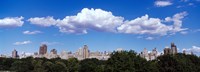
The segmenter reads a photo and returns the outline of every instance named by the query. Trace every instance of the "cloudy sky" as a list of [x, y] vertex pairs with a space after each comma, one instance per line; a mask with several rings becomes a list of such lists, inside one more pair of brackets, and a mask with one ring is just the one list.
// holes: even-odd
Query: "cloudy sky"
[[122, 48], [126, 50], [130, 50], [131, 49], [139, 52], [146, 48], [149, 50], [151, 50], [156, 47], [160, 52], [167, 46], [169, 47], [171, 42], [174, 42], [177, 46], [181, 53], [183, 49], [189, 52], [192, 51], [198, 54], [200, 51], [200, 13], [200, 0], [114, 0], [116, 1], [110, 0], [48, 0], [1, 0], [0, 3], [0, 54], [10, 55], [12, 50], [15, 49], [20, 53], [23, 52], [33, 53], [34, 52], [38, 52], [40, 45], [44, 43], [48, 45], [48, 51], [54, 48], [59, 52], [63, 50], [70, 51], [75, 51], [86, 43], [91, 51], [112, 51], [118, 48]]

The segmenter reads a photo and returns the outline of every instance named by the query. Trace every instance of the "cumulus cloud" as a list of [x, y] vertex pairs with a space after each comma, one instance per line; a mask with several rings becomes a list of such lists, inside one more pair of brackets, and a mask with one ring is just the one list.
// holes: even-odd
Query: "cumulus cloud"
[[172, 3], [168, 0], [165, 1], [161, 0], [157, 0], [159, 1], [155, 1], [154, 4], [155, 6], [159, 7], [163, 7], [168, 6], [174, 4]]
[[40, 17], [31, 18], [27, 21], [29, 21], [33, 24], [39, 25], [42, 26], [49, 26], [53, 25], [57, 26], [60, 30], [60, 32], [69, 33], [75, 33], [82, 34], [86, 34], [88, 29], [99, 31], [105, 31], [112, 32], [116, 32], [116, 27], [117, 27], [123, 23], [124, 18], [119, 16], [115, 16], [111, 13], [113, 12], [106, 11], [99, 9], [91, 9], [85, 8], [81, 10], [81, 12], [76, 15], [72, 16], [67, 16], [63, 19], [53, 19], [53, 17], [44, 17], [38, 18]]
[[24, 21], [21, 21], [25, 18], [21, 16], [22, 17], [8, 17], [1, 19], [0, 20], [0, 28], [3, 27], [21, 27], [23, 25]]
[[[153, 35], [162, 36], [170, 34], [175, 34], [176, 32], [180, 32], [188, 29], [186, 28], [182, 28], [182, 20], [187, 14], [187, 12], [183, 12], [175, 14], [173, 17], [167, 17], [163, 20], [158, 18], [152, 18], [147, 14], [143, 16], [130, 20], [124, 20], [124, 18], [120, 16], [116, 16], [111, 13], [113, 12], [103, 10], [101, 9], [92, 9], [94, 8], [88, 9], [89, 8], [84, 8], [77, 15], [69, 16], [64, 17], [66, 18], [60, 19], [54, 19], [54, 18], [49, 16], [47, 17], [39, 17], [31, 18], [27, 21], [29, 21], [33, 24], [34, 24], [47, 27], [52, 25], [58, 27], [60, 32], [67, 33], [85, 34], [88, 33], [88, 30], [103, 31], [107, 32], [120, 33], [134, 34], [147, 35]], [[172, 24], [165, 24], [167, 23], [174, 23]]]
[[187, 48], [189, 49], [184, 48], [183, 51], [185, 50], [187, 53], [193, 52], [194, 53], [200, 53], [200, 47], [196, 46], [192, 46], [192, 48]]
[[28, 31], [24, 31], [23, 34], [31, 35], [36, 34], [43, 33], [40, 31], [36, 31], [38, 30], [34, 31], [32, 31], [26, 30]]
[[[158, 18], [151, 18], [147, 15], [140, 17], [137, 18], [129, 21], [125, 21], [124, 24], [123, 24], [117, 28], [120, 33], [136, 34], [143, 34], [154, 35], [158, 35], [163, 36], [169, 34], [175, 34], [177, 32], [183, 31], [188, 29], [186, 28], [182, 28], [182, 18], [187, 15], [187, 12], [180, 12], [182, 13], [178, 13], [173, 16], [174, 17], [168, 17], [164, 19], [166, 20], [162, 20]], [[173, 22], [173, 25], [169, 25], [163, 24], [167, 22]]]
[[74, 16], [67, 16], [62, 20], [59, 21], [57, 25], [59, 28], [61, 32], [76, 33], [76, 32], [81, 33], [87, 33], [87, 29], [93, 29], [91, 30], [101, 31], [116, 32], [116, 27], [122, 24], [123, 22], [124, 17], [123, 19], [123, 17], [115, 16], [111, 13], [113, 12], [106, 11], [99, 9], [95, 9], [91, 8], [93, 9], [83, 8], [81, 12]]
[[28, 19], [28, 21], [32, 24], [38, 25], [39, 26], [48, 27], [56, 24], [57, 22], [53, 17], [49, 16], [45, 17], [36, 17]]
[[187, 28], [181, 28], [182, 26], [182, 20], [187, 14], [188, 16], [188, 13], [184, 11], [185, 12], [178, 13], [176, 14], [172, 17], [166, 17], [165, 20], [167, 22], [174, 22], [173, 28], [172, 32], [175, 33], [180, 31], [187, 30]]
[[170, 30], [171, 27], [169, 26], [164, 25], [166, 24], [162, 24], [160, 19], [156, 18], [149, 18], [149, 17], [148, 15], [144, 15], [146, 16], [139, 17], [135, 19], [129, 21], [125, 21], [123, 25], [122, 25], [117, 28], [120, 33], [136, 34], [148, 34], [153, 35], [151, 34], [156, 35], [166, 35], [168, 30]]
[[18, 42], [12, 43], [15, 45], [23, 45], [30, 44], [32, 42], [30, 41], [21, 41], [23, 42]]

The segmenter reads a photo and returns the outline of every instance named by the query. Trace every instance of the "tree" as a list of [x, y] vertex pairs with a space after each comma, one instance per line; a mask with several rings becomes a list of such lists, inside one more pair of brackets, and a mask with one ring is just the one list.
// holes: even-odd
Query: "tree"
[[16, 59], [8, 58], [0, 58], [0, 70], [10, 70], [10, 68], [12, 65], [12, 64], [15, 60]]
[[12, 64], [11, 69], [12, 71], [21, 72], [25, 72], [29, 71], [29, 67], [28, 69], [29, 66], [27, 64], [23, 63], [23, 61], [18, 60], [13, 63]]
[[41, 60], [34, 60], [33, 63], [34, 65], [35, 63], [33, 72], [48, 72], [44, 69], [46, 68], [42, 65], [43, 61]]
[[144, 70], [142, 69], [144, 65], [147, 61], [144, 59], [138, 56], [136, 52], [131, 50], [130, 51], [126, 51], [114, 52], [112, 53], [110, 58], [108, 59], [106, 63], [106, 67], [104, 68], [106, 68], [106, 72], [131, 72], [140, 71]]
[[85, 59], [81, 61], [80, 62], [80, 67], [79, 65], [80, 69], [79, 67], [79, 72], [103, 72], [104, 69], [102, 65], [101, 61], [97, 60], [99, 59], [93, 58], [91, 59]]
[[68, 61], [69, 62], [67, 66], [68, 67], [68, 71], [71, 72], [78, 72], [79, 62], [77, 58], [69, 58]]
[[51, 61], [47, 61], [42, 65], [45, 67], [45, 71], [50, 72], [54, 72], [53, 68], [54, 66], [54, 65]]
[[179, 53], [175, 55], [165, 55], [158, 57], [158, 67], [160, 72], [198, 72], [200, 69], [200, 58], [196, 57], [198, 56], [191, 55], [187, 55], [180, 53]]

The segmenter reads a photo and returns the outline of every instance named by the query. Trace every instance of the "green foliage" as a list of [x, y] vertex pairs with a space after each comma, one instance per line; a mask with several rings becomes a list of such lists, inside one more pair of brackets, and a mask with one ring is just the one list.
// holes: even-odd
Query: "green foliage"
[[68, 71], [71, 72], [78, 72], [79, 63], [78, 59], [74, 58], [70, 58], [69, 60], [68, 58], [68, 62], [69, 62], [67, 66], [68, 67]]
[[89, 59], [85, 59], [80, 61], [75, 58], [71, 58], [67, 60], [63, 60], [59, 58], [50, 59], [42, 58], [35, 58], [29, 57], [20, 59], [4, 58], [0, 58], [0, 71], [7, 71], [26, 72], [199, 72], [200, 70], [200, 58], [194, 55], [187, 55], [179, 53], [175, 55], [164, 55], [160, 56], [155, 60], [150, 61], [146, 61], [146, 59], [140, 57], [136, 52], [131, 50], [132, 51], [127, 51], [113, 52], [108, 60], [100, 60], [93, 58]]
[[80, 69], [79, 67], [79, 72], [103, 72], [104, 70], [103, 71], [104, 67], [102, 62], [104, 61], [101, 61], [95, 58], [91, 58], [93, 59], [85, 59], [81, 61], [80, 62], [80, 67], [79, 65]]
[[137, 53], [131, 50], [132, 51], [126, 51], [114, 52], [111, 54], [111, 58], [109, 58], [106, 64], [106, 72], [147, 72], [148, 69], [147, 66], [145, 70], [146, 63], [147, 64], [149, 63], [144, 59], [137, 55]]
[[180, 54], [172, 55], [166, 55], [158, 57], [158, 65], [159, 71], [166, 72], [196, 72], [200, 71], [200, 58], [194, 55], [187, 55], [179, 53]]

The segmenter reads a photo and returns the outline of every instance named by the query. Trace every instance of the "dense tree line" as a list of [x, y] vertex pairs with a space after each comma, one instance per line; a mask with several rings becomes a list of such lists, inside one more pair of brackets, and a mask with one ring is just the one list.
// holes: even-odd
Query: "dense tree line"
[[148, 61], [146, 59], [142, 58], [135, 52], [131, 50], [129, 51], [113, 52], [108, 60], [104, 61], [105, 60], [99, 60], [94, 58], [90, 59], [85, 59], [80, 61], [75, 58], [71, 58], [67, 60], [60, 59], [60, 58], [51, 59], [41, 58], [35, 58], [29, 57], [20, 59], [4, 58], [0, 58], [0, 71], [7, 71], [26, 72], [199, 72], [200, 70], [200, 58], [194, 55], [187, 55], [179, 53], [175, 55], [165, 55], [159, 56], [156, 60]]

